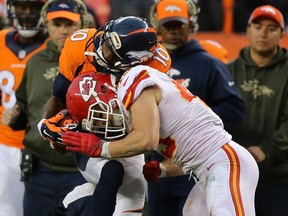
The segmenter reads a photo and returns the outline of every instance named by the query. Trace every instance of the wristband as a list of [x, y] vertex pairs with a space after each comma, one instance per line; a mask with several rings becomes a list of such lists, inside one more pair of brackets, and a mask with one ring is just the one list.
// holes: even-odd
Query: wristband
[[104, 142], [102, 146], [101, 157], [106, 158], [111, 158], [111, 154], [109, 150], [109, 146], [110, 142]]
[[159, 166], [161, 170], [161, 175], [158, 177], [166, 177], [167, 175], [167, 170], [165, 166], [161, 164], [163, 163], [160, 163], [159, 165]]

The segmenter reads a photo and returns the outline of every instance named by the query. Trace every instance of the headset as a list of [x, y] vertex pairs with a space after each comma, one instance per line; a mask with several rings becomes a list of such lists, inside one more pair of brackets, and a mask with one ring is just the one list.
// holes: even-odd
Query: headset
[[[70, 2], [68, 1], [75, 3], [80, 9], [81, 28], [87, 28], [89, 25], [88, 15], [88, 11], [86, 6], [82, 0], [64, 0], [68, 2]], [[43, 21], [43, 23], [47, 23], [46, 15], [48, 7], [55, 2], [61, 1], [59, 0], [48, 0], [44, 5], [42, 8], [41, 13], [41, 17]]]
[[[197, 22], [199, 11], [200, 13], [200, 9], [197, 4], [198, 0], [185, 0], [187, 5], [188, 5], [189, 24], [190, 29], [192, 33], [196, 33], [199, 27]], [[166, 1], [164, 0], [156, 0], [156, 2], [151, 6], [150, 13], [150, 22], [152, 25], [156, 30], [158, 34], [160, 33], [159, 30], [159, 28], [157, 16], [157, 7], [159, 2], [162, 1]]]

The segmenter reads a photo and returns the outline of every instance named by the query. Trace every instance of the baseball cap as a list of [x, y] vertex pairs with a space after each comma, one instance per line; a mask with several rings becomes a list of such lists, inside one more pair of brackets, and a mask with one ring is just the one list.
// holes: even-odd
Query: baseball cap
[[188, 24], [189, 22], [188, 6], [185, 0], [161, 0], [157, 5], [156, 11], [157, 13], [157, 18], [159, 25], [161, 25], [167, 22], [172, 21], [179, 21], [183, 23]]
[[76, 22], [80, 20], [81, 9], [75, 2], [71, 1], [59, 0], [61, 1], [56, 1], [52, 3], [48, 6], [47, 11], [47, 16], [46, 14], [47, 20], [51, 20], [57, 18], [65, 18], [70, 20], [74, 22]]
[[279, 24], [279, 25], [283, 30], [285, 27], [283, 16], [281, 12], [279, 10], [275, 8], [270, 5], [262, 5], [264, 6], [257, 7], [252, 13], [249, 19], [248, 24], [250, 24], [256, 19], [262, 17], [264, 17], [272, 19]]

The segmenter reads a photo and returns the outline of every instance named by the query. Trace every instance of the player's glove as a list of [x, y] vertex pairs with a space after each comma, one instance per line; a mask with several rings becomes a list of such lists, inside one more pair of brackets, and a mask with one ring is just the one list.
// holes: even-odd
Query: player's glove
[[87, 133], [75, 132], [68, 131], [62, 135], [62, 139], [63, 143], [67, 145], [66, 150], [67, 150], [71, 151], [90, 156], [91, 157], [96, 157], [111, 158], [111, 155], [108, 148], [110, 143], [111, 142], [105, 142], [103, 141], [95, 135], [91, 133]]
[[43, 138], [50, 141], [50, 144], [53, 149], [53, 144], [61, 144], [63, 145], [62, 139], [61, 137], [63, 133], [69, 130], [76, 131], [78, 131], [79, 127], [79, 125], [69, 117], [69, 114], [67, 110], [62, 110], [57, 114], [53, 117], [48, 119], [43, 119], [38, 123], [37, 127], [40, 134]]
[[159, 180], [160, 177], [165, 177], [167, 175], [167, 171], [165, 167], [162, 164], [155, 160], [151, 160], [153, 161], [146, 162], [143, 167], [143, 172], [142, 170], [145, 179], [148, 181], [146, 182], [155, 183]]

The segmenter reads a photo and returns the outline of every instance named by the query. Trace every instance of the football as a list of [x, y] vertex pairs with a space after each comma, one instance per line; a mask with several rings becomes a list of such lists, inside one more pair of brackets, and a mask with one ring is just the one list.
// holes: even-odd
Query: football
[[71, 115], [67, 112], [68, 113], [64, 115], [66, 116], [58, 122], [57, 125], [57, 126], [62, 127], [66, 126], [70, 124], [77, 124], [77, 121], [73, 119]]
[[59, 113], [63, 115], [64, 115], [64, 119], [63, 117], [60, 121], [58, 121], [57, 125], [58, 127], [62, 127], [66, 126], [70, 124], [77, 124], [77, 120], [76, 122], [69, 113], [67, 109], [63, 109], [65, 110], [61, 110]]

